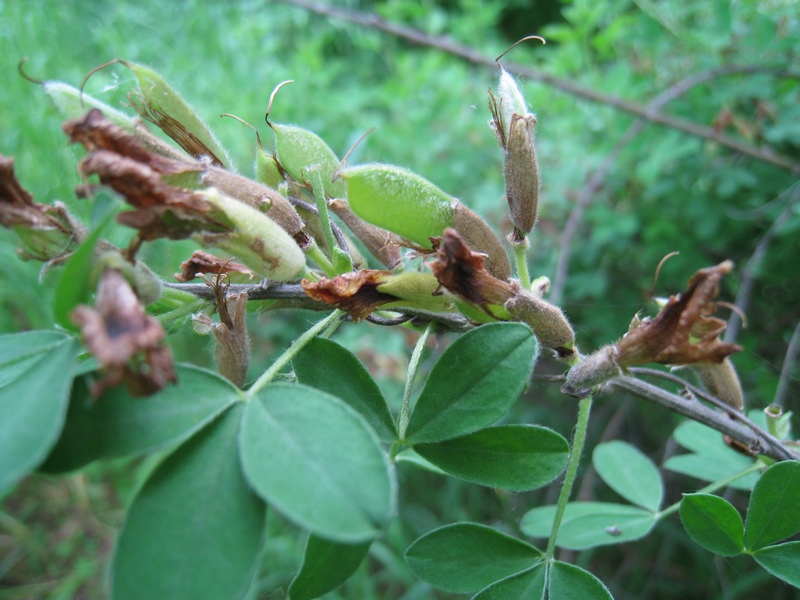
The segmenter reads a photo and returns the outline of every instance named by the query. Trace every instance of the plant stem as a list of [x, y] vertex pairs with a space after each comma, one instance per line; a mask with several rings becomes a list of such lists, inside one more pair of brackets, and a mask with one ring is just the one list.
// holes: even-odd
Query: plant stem
[[530, 286], [530, 277], [527, 264], [527, 249], [528, 245], [527, 243], [523, 244], [513, 244], [514, 255], [517, 268], [517, 272], [521, 285], [525, 290], [529, 290]]
[[410, 405], [411, 393], [418, 366], [421, 358], [422, 352], [427, 342], [433, 323], [429, 323], [417, 342], [412, 354], [407, 373], [403, 399], [399, 415], [398, 436], [400, 440], [404, 440], [410, 416]]
[[544, 559], [551, 562], [554, 556], [558, 533], [577, 473], [586, 436], [593, 396], [589, 395], [579, 401], [578, 419], [572, 443], [572, 447], [562, 487], [560, 492], [553, 524]]
[[[727, 486], [734, 481], [751, 473], [759, 471], [765, 466], [761, 461], [755, 461], [753, 465], [726, 478], [712, 483], [698, 491], [698, 493], [710, 493]], [[680, 501], [655, 514], [655, 520], [660, 520], [679, 510], [681, 502]]]
[[333, 270], [344, 273], [352, 270], [352, 261], [349, 255], [338, 246], [334, 235], [330, 218], [321, 174], [317, 171], [312, 174], [313, 180], [313, 191], [315, 198], [318, 215], [329, 250]]
[[195, 301], [176, 308], [166, 313], [157, 316], [156, 319], [165, 327], [167, 327], [175, 321], [200, 310], [204, 307], [210, 304], [207, 300], [197, 299]]
[[319, 266], [326, 275], [331, 278], [336, 276], [338, 274], [329, 259], [325, 255], [313, 239], [312, 242], [306, 250], [306, 254]]
[[317, 323], [298, 338], [252, 385], [246, 392], [248, 398], [252, 398], [274, 379], [274, 378], [299, 352], [304, 347], [321, 331], [327, 327], [337, 319], [341, 318], [344, 312], [336, 310], [328, 316]]

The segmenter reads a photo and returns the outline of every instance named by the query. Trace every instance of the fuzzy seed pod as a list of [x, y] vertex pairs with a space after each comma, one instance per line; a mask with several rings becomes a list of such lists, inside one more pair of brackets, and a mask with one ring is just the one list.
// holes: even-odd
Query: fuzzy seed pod
[[279, 281], [285, 281], [293, 278], [305, 267], [305, 256], [295, 241], [276, 223], [266, 215], [258, 210], [224, 194], [214, 188], [196, 192], [223, 213], [234, 226], [232, 231], [220, 234], [195, 234], [195, 238], [201, 243], [208, 246], [216, 246], [229, 252], [260, 276]]
[[140, 115], [158, 126], [193, 157], [209, 156], [213, 162], [221, 166], [230, 167], [231, 161], [227, 153], [208, 126], [178, 92], [173, 88], [154, 70], [139, 64], [120, 61], [133, 72], [137, 79], [140, 88], [139, 103], [132, 101], [134, 107]]
[[333, 176], [339, 165], [339, 160], [333, 151], [321, 138], [311, 131], [295, 126], [268, 123], [276, 135], [276, 150], [277, 158], [292, 178], [300, 182], [314, 183], [309, 178], [309, 173], [314, 170], [320, 174], [325, 192], [330, 198], [341, 198], [345, 196], [344, 184], [340, 181], [332, 181]]
[[574, 332], [569, 322], [560, 308], [525, 290], [519, 290], [515, 296], [505, 302], [505, 307], [512, 317], [530, 326], [542, 346], [555, 350], [559, 357], [566, 360], [571, 359], [576, 353], [574, 342]]
[[406, 169], [390, 165], [378, 164], [368, 164], [342, 170], [339, 175], [345, 180], [348, 203], [357, 216], [368, 222], [395, 233], [423, 248], [432, 248], [431, 238], [441, 236], [447, 227], [456, 229], [470, 249], [487, 254], [486, 262], [487, 269], [498, 278], [505, 279], [510, 275], [510, 265], [502, 245], [487, 223], [478, 215], [429, 181]]
[[738, 411], [742, 411], [744, 406], [743, 394], [740, 382], [735, 369], [729, 358], [725, 358], [721, 363], [695, 363], [689, 366], [696, 374], [707, 391], [712, 395], [718, 398]]
[[202, 175], [202, 184], [216, 188], [225, 194], [234, 198], [264, 213], [290, 235], [294, 237], [300, 232], [304, 225], [302, 220], [292, 205], [277, 191], [267, 186], [227, 170], [212, 166]]
[[504, 158], [504, 168], [506, 197], [509, 207], [511, 220], [519, 233], [526, 234], [532, 230], [536, 222], [538, 213], [538, 201], [540, 184], [539, 169], [534, 144], [534, 129], [536, 121], [535, 117], [529, 114], [524, 117], [514, 113], [510, 123], [507, 148]]

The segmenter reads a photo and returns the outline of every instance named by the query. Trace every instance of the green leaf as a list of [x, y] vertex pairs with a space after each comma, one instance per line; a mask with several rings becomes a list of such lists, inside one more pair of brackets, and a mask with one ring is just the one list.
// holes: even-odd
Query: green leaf
[[307, 542], [302, 567], [291, 583], [289, 590], [289, 600], [312, 600], [334, 589], [346, 581], [355, 571], [361, 563], [368, 552], [371, 542], [356, 544], [345, 544], [329, 541], [310, 534]]
[[338, 398], [303, 385], [274, 384], [266, 387], [248, 404], [240, 438], [240, 447], [245, 475], [259, 495], [299, 525], [320, 536], [343, 543], [355, 543], [370, 540], [395, 511], [396, 486], [393, 469], [375, 434], [362, 417]]
[[421, 456], [412, 448], [408, 448], [395, 455], [395, 463], [401, 463], [406, 462], [414, 465], [420, 468], [439, 475], [448, 475], [444, 471], [437, 467]]
[[[666, 469], [685, 474], [702, 480], [711, 482], [726, 479], [752, 466], [754, 460], [734, 451], [724, 443], [722, 435], [717, 431], [695, 421], [686, 421], [677, 427], [672, 435], [679, 444], [693, 453], [669, 457], [662, 467]], [[758, 474], [752, 473], [731, 483], [730, 487], [747, 490], [752, 489], [758, 479]]]
[[800, 531], [800, 510], [798, 510], [798, 498], [800, 498], [800, 463], [793, 461], [785, 461], [774, 464], [764, 472], [752, 492], [746, 518], [744, 540], [745, 547], [752, 552], [791, 536]]
[[[559, 531], [557, 545], [562, 548], [578, 550], [596, 546], [620, 543], [642, 538], [651, 530], [656, 521], [654, 513], [641, 508], [627, 505], [599, 502], [572, 502], [567, 504]], [[551, 533], [556, 506], [546, 506], [530, 510], [522, 518], [520, 526], [523, 533], [534, 538], [547, 538]]]
[[472, 600], [512, 600], [545, 598], [546, 575], [547, 571], [543, 563], [526, 571], [509, 576], [487, 587], [474, 596]]
[[413, 444], [436, 442], [461, 436], [490, 425], [503, 416], [527, 384], [538, 352], [538, 345], [531, 329], [521, 323], [495, 323], [482, 326], [463, 335], [448, 348], [434, 366], [410, 417], [406, 439]]
[[563, 471], [569, 456], [569, 444], [561, 435], [547, 428], [530, 425], [509, 425], [484, 429], [469, 435], [432, 444], [418, 444], [414, 448], [418, 454], [449, 474], [474, 483], [517, 491], [531, 490], [548, 484]]
[[[736, 458], [730, 457], [721, 458], [707, 455], [693, 454], [675, 455], [667, 459], [663, 465], [665, 469], [687, 475], [704, 481], [713, 482], [725, 479], [752, 466], [754, 460], [742, 455], [736, 455]], [[728, 487], [743, 490], [751, 490], [758, 480], [760, 473], [750, 473], [731, 482]]]
[[189, 365], [181, 365], [176, 368], [178, 382], [147, 398], [131, 397], [122, 386], [107, 391], [98, 401], [90, 398], [84, 377], [76, 380], [65, 423], [61, 436], [42, 467], [43, 471], [56, 473], [74, 470], [97, 459], [137, 455], [183, 441], [211, 421], [241, 396], [240, 392], [227, 380], [212, 372]]
[[495, 581], [530, 568], [541, 556], [541, 552], [531, 545], [486, 526], [474, 523], [457, 523], [433, 530], [419, 538], [409, 546], [405, 555], [408, 566], [417, 577], [439, 588], [454, 593], [467, 593], [477, 591]]
[[394, 442], [397, 436], [395, 425], [385, 400], [374, 380], [360, 361], [348, 350], [336, 343], [327, 339], [316, 337], [297, 354], [292, 363], [299, 382], [329, 393], [344, 401], [364, 417], [383, 441]]
[[680, 505], [680, 517], [687, 532], [696, 543], [708, 550], [724, 556], [734, 556], [740, 554], [743, 550], [743, 539], [744, 529], [741, 517], [736, 509], [724, 499], [718, 496], [700, 493], [685, 494]]
[[218, 600], [241, 598], [247, 589], [257, 566], [265, 528], [266, 506], [252, 491], [242, 475], [237, 448], [237, 436], [244, 406], [238, 403], [183, 444], [156, 469], [134, 500], [118, 542], [112, 569], [112, 597], [116, 600], [137, 600], [143, 598], [184, 598]]
[[659, 509], [663, 494], [663, 483], [659, 472], [653, 462], [635, 447], [625, 442], [619, 441], [613, 441], [598, 445], [595, 449], [593, 455], [593, 465], [602, 479], [621, 496], [632, 503], [654, 512]]
[[41, 463], [57, 439], [63, 424], [76, 361], [77, 345], [68, 335], [52, 332], [38, 331], [0, 336], [0, 496]]
[[612, 596], [604, 584], [592, 574], [577, 566], [559, 561], [555, 561], [550, 565], [548, 598], [557, 599], [584, 600], [600, 600], [604, 599], [613, 600]]
[[92, 292], [90, 282], [92, 275], [95, 258], [95, 247], [103, 234], [114, 212], [109, 208], [108, 212], [101, 218], [100, 223], [86, 238], [65, 264], [57, 286], [54, 302], [54, 315], [57, 323], [66, 329], [72, 331], [78, 331], [77, 327], [70, 318], [70, 313], [79, 304], [88, 302]]
[[764, 547], [754, 552], [753, 557], [758, 563], [771, 574], [779, 578], [795, 587], [800, 588], [800, 541], [796, 541]]

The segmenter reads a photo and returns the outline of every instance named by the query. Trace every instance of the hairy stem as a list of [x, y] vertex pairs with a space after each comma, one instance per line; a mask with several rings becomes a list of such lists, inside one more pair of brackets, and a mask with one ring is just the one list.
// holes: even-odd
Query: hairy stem
[[419, 338], [413, 351], [407, 372], [404, 394], [399, 416], [398, 434], [399, 440], [404, 440], [410, 416], [410, 402], [413, 385], [420, 359], [433, 325], [434, 324], [430, 323]]
[[526, 290], [530, 290], [530, 277], [527, 262], [527, 244], [514, 244], [513, 247], [518, 276], [522, 287]]
[[277, 374], [298, 354], [300, 350], [308, 344], [317, 334], [325, 329], [343, 315], [342, 311], [336, 310], [327, 317], [321, 320], [299, 337], [252, 385], [246, 392], [248, 398], [252, 398], [274, 379]]
[[579, 401], [578, 417], [571, 450], [566, 472], [559, 496], [553, 524], [545, 555], [545, 559], [549, 561], [553, 559], [555, 551], [558, 533], [563, 517], [577, 474], [586, 436], [593, 396], [589, 395]]

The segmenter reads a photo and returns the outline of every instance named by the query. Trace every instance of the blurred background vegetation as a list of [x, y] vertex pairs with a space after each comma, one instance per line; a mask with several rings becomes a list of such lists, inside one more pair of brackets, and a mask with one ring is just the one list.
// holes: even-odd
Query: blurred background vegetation
[[[213, 126], [243, 173], [252, 174], [253, 132], [218, 114], [231, 112], [259, 127], [269, 141], [263, 118], [270, 92], [281, 80], [296, 80], [278, 94], [270, 118], [314, 129], [341, 155], [369, 128], [377, 128], [352, 155], [351, 162], [381, 161], [412, 168], [484, 215], [499, 233], [507, 234], [501, 156], [488, 124], [486, 88], [495, 84], [498, 70], [379, 30], [281, 3], [126, 0], [68, 3], [51, 0], [0, 1], [0, 152], [15, 157], [18, 177], [40, 203], [60, 199], [85, 216], [89, 209], [74, 199], [79, 151], [67, 146], [58, 115], [40, 89], [17, 74], [17, 62], [27, 56], [24, 70], [34, 78], [79, 84], [92, 68], [115, 57], [151, 65], [180, 90]], [[721, 298], [744, 306], [748, 327], [733, 331], [745, 350], [733, 358], [743, 382], [749, 407], [761, 408], [774, 400], [783, 369], [785, 409], [796, 409], [800, 375], [796, 361], [783, 365], [800, 313], [799, 172], [735, 153], [720, 144], [657, 124], [635, 125], [636, 117], [602, 102], [580, 98], [529, 75], [520, 84], [538, 119], [537, 148], [543, 174], [542, 202], [531, 254], [532, 275], [554, 279], [554, 293], [577, 329], [579, 345], [585, 353], [621, 336], [636, 311], [654, 312], [647, 299], [657, 264], [666, 253], [680, 251], [662, 270], [655, 295], [678, 293], [695, 270], [731, 258], [738, 268], [724, 283]], [[800, 163], [800, 14], [795, 0], [662, 0], [427, 0], [339, 1], [330, 6], [366, 12], [465, 47], [491, 60], [524, 35], [541, 34], [548, 44], [520, 44], [504, 59], [570, 83], [593, 95], [617, 96], [643, 108], [667, 91], [677, 96], [658, 110]], [[154, 460], [98, 465], [67, 479], [32, 477], [0, 509], [0, 596], [7, 598], [103, 598], [106, 564], [125, 503]], [[410, 575], [401, 556], [410, 541], [437, 525], [462, 520], [480, 521], [513, 532], [519, 515], [532, 506], [554, 500], [555, 488], [514, 496], [400, 467], [401, 515], [353, 579], [331, 598], [446, 598]], [[745, 559], [716, 559], [690, 542], [674, 520], [641, 542], [584, 552], [573, 559], [603, 579], [617, 598], [790, 598], [792, 593]], [[52, 326], [50, 296], [54, 275], [15, 258], [13, 236], [0, 230], [0, 333]], [[659, 463], [676, 449], [667, 441], [678, 417], [624, 398], [606, 397], [597, 402], [589, 444], [618, 436], [637, 445]], [[337, 340], [353, 349], [380, 379], [390, 401], [398, 400], [414, 333], [365, 325], [341, 328]], [[254, 597], [279, 598], [301, 559], [303, 536], [273, 513], [262, 578]], [[549, 425], [567, 435], [573, 423], [575, 406], [547, 382], [534, 382], [512, 418]], [[290, 342], [315, 316], [279, 314], [253, 319], [255, 368]], [[118, 65], [92, 76], [86, 91], [116, 106], [133, 86], [133, 75]], [[186, 244], [154, 244], [144, 258], [167, 278], [190, 252]], [[208, 361], [208, 340], [183, 331], [176, 343], [178, 354]], [[698, 481], [667, 473], [667, 504], [701, 485]], [[587, 466], [580, 499], [607, 499]], [[730, 496], [743, 507], [747, 496]]]

